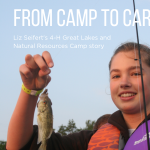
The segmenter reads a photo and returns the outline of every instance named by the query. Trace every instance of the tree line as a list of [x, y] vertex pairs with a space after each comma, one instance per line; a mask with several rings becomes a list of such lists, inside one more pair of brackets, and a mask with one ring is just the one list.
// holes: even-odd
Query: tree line
[[95, 126], [95, 121], [87, 120], [85, 123], [85, 127], [83, 128], [78, 128], [77, 129], [76, 124], [73, 119], [69, 120], [67, 126], [62, 125], [60, 126], [59, 127], [58, 131], [56, 131], [62, 135], [67, 135], [73, 133], [78, 132], [82, 130], [93, 130], [94, 124]]
[[[77, 129], [76, 124], [73, 119], [70, 119], [68, 122], [67, 126], [63, 125], [59, 126], [58, 131], [55, 131], [61, 134], [62, 135], [67, 135], [73, 133], [78, 132], [82, 130], [93, 130], [94, 124], [95, 126], [95, 121], [87, 120], [85, 123], [85, 127], [83, 128], [78, 128]], [[6, 142], [7, 141], [0, 141], [0, 150], [5, 150]]]
[[0, 141], [0, 150], [5, 150], [6, 142], [4, 141]]

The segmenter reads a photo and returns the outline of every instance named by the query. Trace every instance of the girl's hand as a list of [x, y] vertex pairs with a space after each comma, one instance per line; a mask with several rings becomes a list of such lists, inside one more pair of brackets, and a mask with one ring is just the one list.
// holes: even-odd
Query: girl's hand
[[29, 54], [26, 55], [25, 60], [26, 63], [20, 66], [19, 70], [21, 75], [21, 77], [25, 87], [30, 90], [40, 90], [42, 89], [50, 82], [51, 78], [49, 75], [51, 71], [49, 68], [52, 68], [54, 64], [50, 54], [48, 51], [44, 51], [41, 56], [38, 54], [32, 56]]

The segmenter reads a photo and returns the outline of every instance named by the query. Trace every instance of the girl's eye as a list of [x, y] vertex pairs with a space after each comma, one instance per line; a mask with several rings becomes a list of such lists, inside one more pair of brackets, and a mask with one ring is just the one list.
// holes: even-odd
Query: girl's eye
[[142, 74], [138, 72], [131, 74], [134, 76], [140, 76]]
[[116, 75], [111, 78], [113, 79], [121, 77], [118, 75]]

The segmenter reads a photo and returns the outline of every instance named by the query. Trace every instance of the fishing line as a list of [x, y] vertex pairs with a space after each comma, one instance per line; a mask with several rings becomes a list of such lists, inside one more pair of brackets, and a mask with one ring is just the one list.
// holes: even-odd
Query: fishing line
[[[143, 115], [141, 109], [141, 104], [140, 95], [141, 97], [139, 90], [139, 81], [138, 80], [139, 76], [137, 74], [137, 79], [138, 87], [139, 101], [140, 109], [141, 119], [141, 123], [143, 120], [143, 116], [142, 118]], [[136, 56], [135, 43], [134, 44], [134, 49], [135, 59], [134, 59], [136, 62], [136, 72], [137, 70], [137, 60], [138, 60]], [[143, 125], [142, 127], [142, 131], [143, 135], [144, 135]], [[144, 149], [145, 149], [145, 145], [143, 144], [144, 145]]]
[[[139, 38], [138, 33], [137, 20], [135, 16], [136, 33], [137, 37], [138, 48], [139, 60], [140, 67], [141, 77], [142, 86], [143, 96], [144, 109], [145, 117], [146, 128], [147, 138], [147, 142], [148, 150], [150, 150], [149, 139], [149, 133], [148, 129], [147, 116], [146, 106], [145, 97], [144, 86], [143, 77], [142, 68], [142, 64], [140, 51]], [[134, 13], [135, 15], [135, 4], [134, 0], [133, 1]]]
[[44, 89], [45, 87], [46, 89], [48, 77], [50, 75], [46, 75], [46, 80]]
[[[141, 112], [141, 106], [140, 95], [140, 91], [139, 93], [139, 101], [140, 109], [141, 119], [141, 123], [143, 121], [142, 116], [142, 112], [141, 114], [142, 110]], [[138, 60], [136, 56], [135, 43], [134, 44], [134, 49], [135, 59], [134, 59], [136, 62], [136, 72], [137, 70], [137, 60]], [[137, 78], [138, 88], [138, 92], [139, 90], [139, 84], [138, 80], [139, 76], [137, 74]]]
[[107, 92], [107, 88], [109, 88], [109, 90], [110, 90], [110, 85], [108, 85], [105, 89], [106, 96], [107, 95], [112, 95], [111, 94], [111, 92], [109, 91], [109, 94]]

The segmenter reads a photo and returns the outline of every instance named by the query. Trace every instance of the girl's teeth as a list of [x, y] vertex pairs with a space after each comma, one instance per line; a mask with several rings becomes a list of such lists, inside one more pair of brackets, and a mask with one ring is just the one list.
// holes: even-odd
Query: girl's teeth
[[122, 96], [120, 97], [128, 97], [136, 95], [133, 93], [125, 93], [120, 95]]

